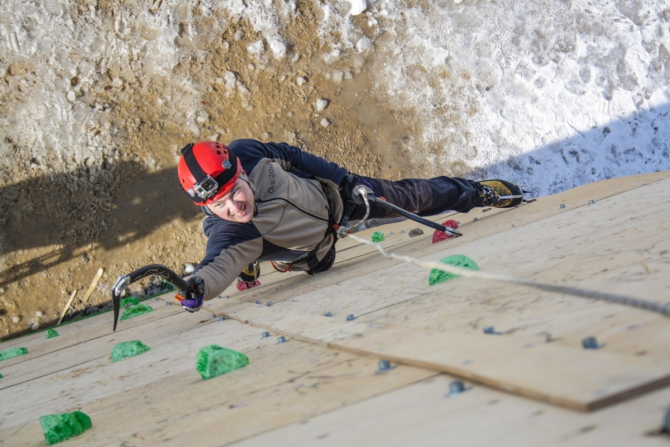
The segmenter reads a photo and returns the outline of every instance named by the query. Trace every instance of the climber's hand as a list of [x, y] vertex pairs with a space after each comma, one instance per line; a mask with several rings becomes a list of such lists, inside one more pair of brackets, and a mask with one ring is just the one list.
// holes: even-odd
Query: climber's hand
[[205, 285], [203, 280], [195, 275], [192, 275], [186, 278], [186, 282], [188, 286], [188, 289], [179, 291], [175, 298], [180, 301], [184, 310], [193, 313], [198, 311], [202, 308]]
[[359, 177], [354, 174], [349, 173], [343, 180], [340, 186], [344, 194], [344, 200], [353, 200], [356, 204], [363, 205], [364, 203], [363, 199], [360, 194], [359, 194], [354, 191], [357, 187], [361, 186], [365, 188], [364, 192], [371, 193], [372, 192]]

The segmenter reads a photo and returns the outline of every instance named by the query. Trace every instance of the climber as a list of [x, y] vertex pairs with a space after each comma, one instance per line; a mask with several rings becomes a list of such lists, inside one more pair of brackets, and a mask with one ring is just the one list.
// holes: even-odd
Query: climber
[[[436, 215], [448, 211], [467, 212], [473, 208], [487, 206], [506, 208], [517, 206], [524, 196], [518, 185], [502, 180], [475, 181], [442, 176], [430, 179], [410, 179], [392, 181], [356, 175], [333, 163], [285, 143], [264, 143], [249, 139], [235, 140], [227, 146], [211, 140], [184, 146], [178, 166], [178, 175], [181, 186], [195, 204], [201, 207], [205, 215], [203, 230], [208, 239], [205, 257], [186, 280], [191, 289], [181, 292], [183, 309], [193, 312], [200, 309], [203, 301], [216, 297], [237, 278], [240, 291], [258, 285], [259, 261], [271, 261], [271, 266], [280, 271], [302, 271], [311, 274], [323, 272], [331, 268], [335, 260], [336, 230], [345, 215], [351, 222], [364, 217], [365, 209], [362, 199], [352, 192], [357, 185], [365, 185], [378, 197], [420, 216]], [[369, 218], [397, 217], [393, 212], [371, 204]]]

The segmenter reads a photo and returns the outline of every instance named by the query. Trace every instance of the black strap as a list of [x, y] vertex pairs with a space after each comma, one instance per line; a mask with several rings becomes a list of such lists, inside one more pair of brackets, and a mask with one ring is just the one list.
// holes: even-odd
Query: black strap
[[194, 177], [196, 179], [196, 183], [203, 181], [207, 175], [202, 169], [198, 163], [192, 150], [194, 144], [190, 143], [183, 148], [181, 152], [188, 167], [191, 173]]
[[343, 213], [342, 218], [339, 224], [339, 227], [346, 227], [349, 221], [353, 214], [356, 207], [356, 202], [352, 199], [348, 199], [345, 201], [345, 205]]

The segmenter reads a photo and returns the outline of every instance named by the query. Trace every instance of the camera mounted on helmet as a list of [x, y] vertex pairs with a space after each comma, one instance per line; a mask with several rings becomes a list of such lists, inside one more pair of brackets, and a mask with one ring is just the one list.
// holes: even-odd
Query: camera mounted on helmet
[[220, 143], [211, 141], [205, 141], [194, 144], [188, 144], [181, 151], [182, 156], [178, 164], [178, 174], [181, 186], [195, 204], [201, 206], [205, 206], [219, 199], [230, 191], [239, 177], [241, 168], [237, 158], [232, 151]]

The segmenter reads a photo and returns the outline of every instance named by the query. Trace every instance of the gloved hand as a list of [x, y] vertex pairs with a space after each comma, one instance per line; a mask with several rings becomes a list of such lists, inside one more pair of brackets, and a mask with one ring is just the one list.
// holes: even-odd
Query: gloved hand
[[347, 176], [345, 176], [340, 185], [345, 200], [353, 200], [356, 204], [361, 205], [365, 204], [360, 194], [354, 193], [354, 189], [358, 186], [363, 186], [368, 188], [366, 184], [359, 177], [354, 174], [349, 173]]
[[180, 290], [176, 297], [181, 303], [184, 310], [193, 313], [198, 311], [202, 308], [205, 285], [202, 279], [194, 275], [193, 275], [186, 278], [186, 282], [189, 288], [185, 290]]

